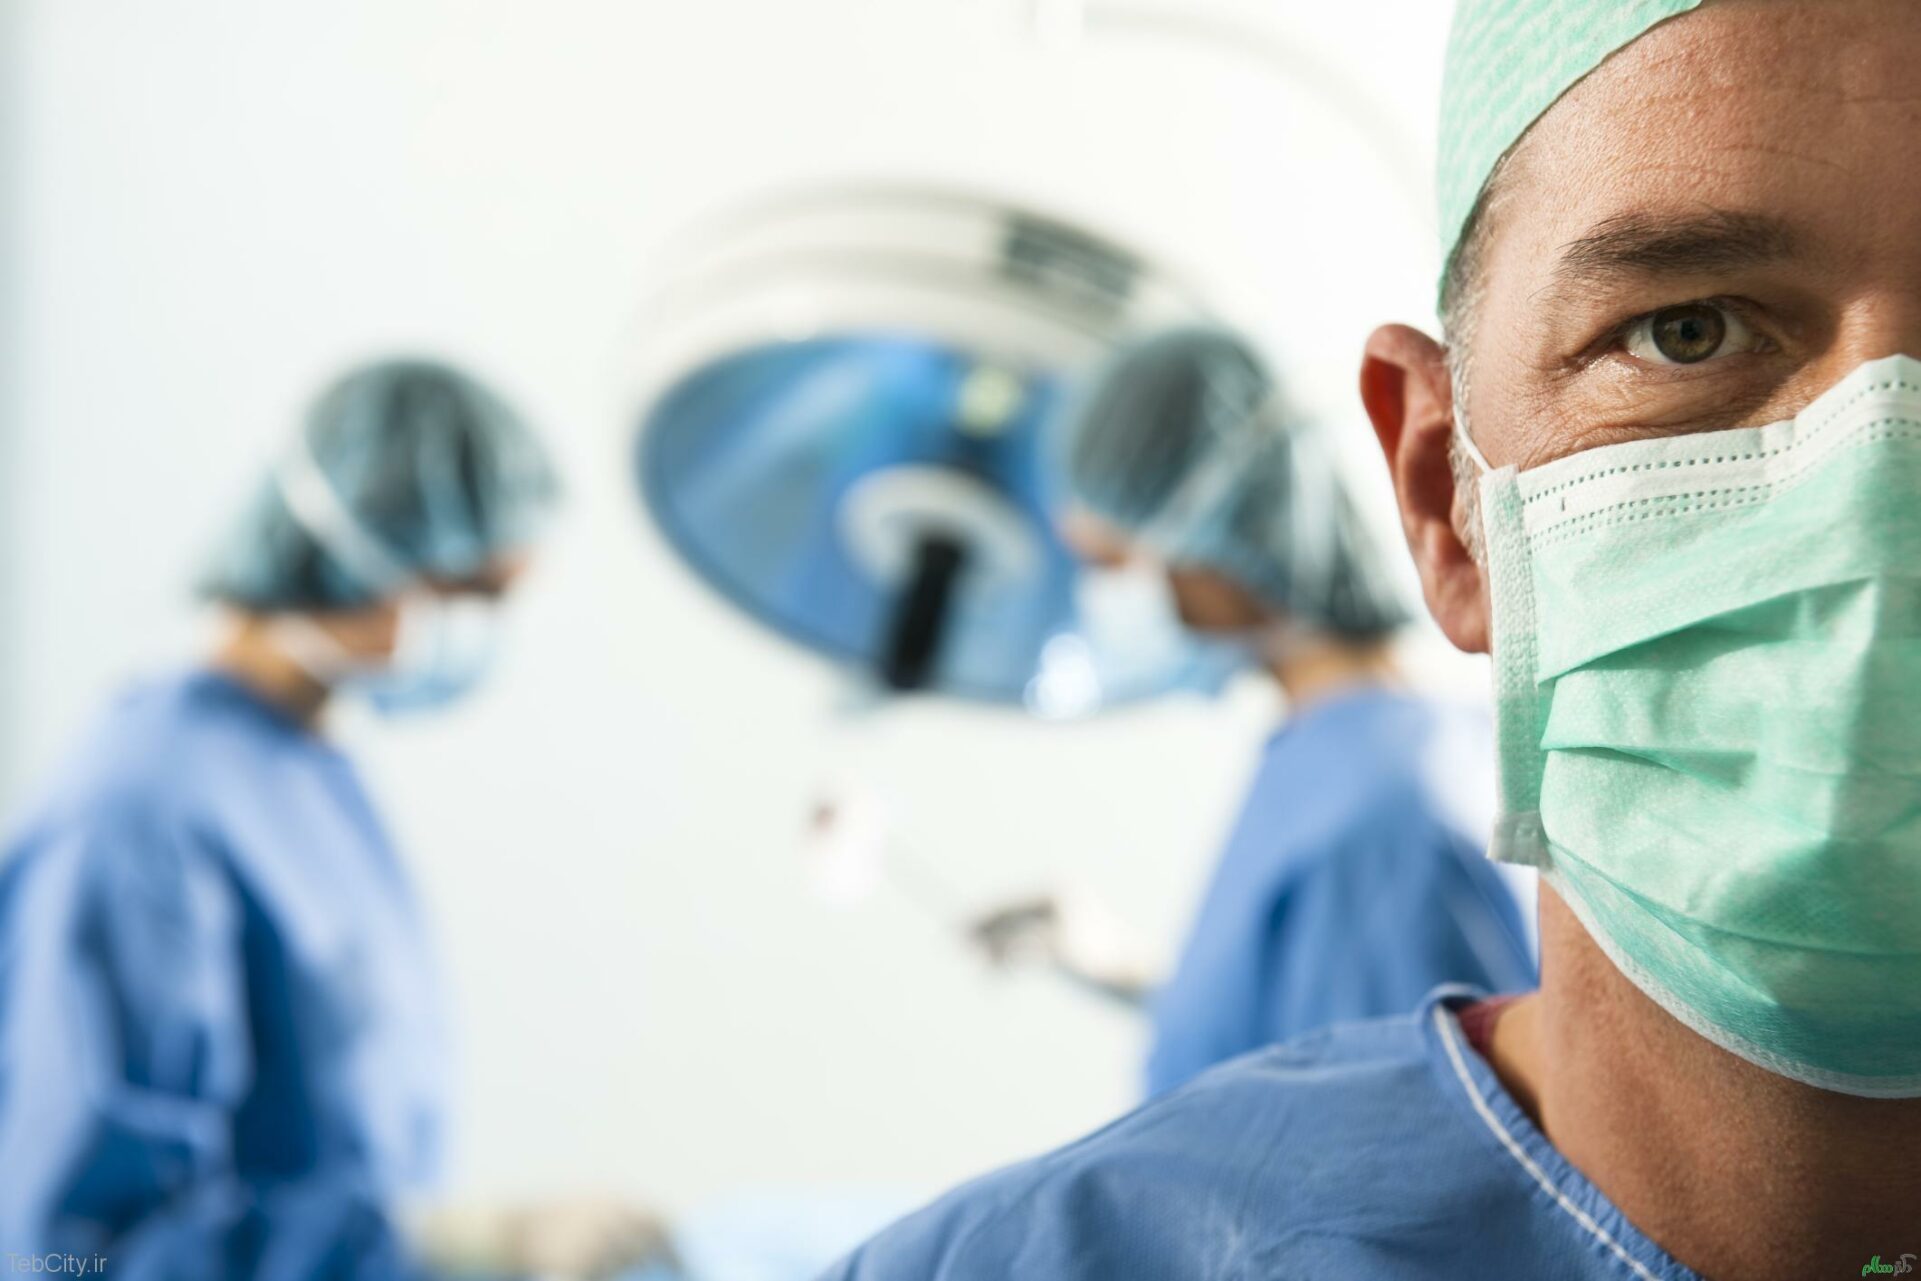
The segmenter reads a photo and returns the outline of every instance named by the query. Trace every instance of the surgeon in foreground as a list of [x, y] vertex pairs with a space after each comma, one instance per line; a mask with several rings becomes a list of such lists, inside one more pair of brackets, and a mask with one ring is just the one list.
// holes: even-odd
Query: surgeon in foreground
[[[524, 570], [556, 493], [546, 454], [515, 411], [471, 378], [443, 364], [391, 360], [352, 371], [323, 394], [216, 557], [205, 587], [229, 618], [211, 655], [188, 670], [135, 686], [116, 700], [7, 845], [0, 881], [0, 1251], [9, 1272], [79, 1267], [122, 1278], [385, 1279], [416, 1276], [424, 1258], [397, 1227], [397, 1205], [431, 1174], [440, 1145], [444, 1056], [436, 969], [410, 882], [353, 764], [327, 736], [325, 713], [338, 698], [361, 698], [392, 714], [443, 708], [486, 676], [504, 597]], [[489, 1268], [520, 1266], [513, 1244], [569, 1231], [607, 1246], [619, 1237], [604, 1217], [583, 1230], [523, 1211], [472, 1211], [430, 1216], [434, 1249]]]
[[1900, 0], [1465, 0], [1457, 15], [1442, 115], [1445, 344], [1393, 325], [1370, 340], [1362, 380], [1433, 616], [1458, 646], [1494, 656], [1502, 780], [1495, 856], [1542, 868], [1542, 989], [1502, 1007], [1459, 989], [1439, 993], [1414, 1017], [1351, 1026], [1235, 1061], [1072, 1147], [972, 1185], [881, 1236], [834, 1273], [845, 1278], [1529, 1277], [1774, 1279], [1861, 1276], [1921, 1247], [1921, 901], [1921, 75], [1921, 6]]

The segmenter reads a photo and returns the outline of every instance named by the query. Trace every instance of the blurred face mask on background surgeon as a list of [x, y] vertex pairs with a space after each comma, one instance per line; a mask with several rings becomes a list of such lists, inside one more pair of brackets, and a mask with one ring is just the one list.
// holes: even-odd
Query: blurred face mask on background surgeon
[[315, 680], [365, 697], [378, 710], [389, 715], [442, 707], [472, 691], [490, 671], [500, 647], [502, 605], [497, 598], [473, 593], [445, 593], [432, 590], [393, 556], [353, 517], [305, 447], [296, 449], [278, 473], [282, 495], [295, 519], [318, 543], [369, 590], [396, 596], [396, 639], [391, 656], [373, 661], [353, 654], [311, 618], [297, 614], [280, 615], [272, 624], [285, 652]]
[[1237, 674], [1256, 663], [1256, 652], [1239, 637], [1219, 638], [1193, 631], [1182, 622], [1166, 568], [1150, 560], [1135, 560], [1121, 566], [1087, 569], [1079, 579], [1078, 604], [1083, 629], [1089, 644], [1104, 657], [1104, 663], [1124, 681], [1137, 673], [1144, 677], [1159, 672], [1178, 672], [1175, 688], [1209, 697], [1219, 696]]
[[1496, 829], [1494, 856], [1539, 867], [1618, 968], [1667, 1011], [1718, 1045], [1772, 1072], [1825, 1089], [1867, 1097], [1921, 1097], [1921, 502], [1921, 361], [1901, 355], [1865, 365], [1789, 422], [1596, 447], [1527, 471], [1492, 470], [1460, 431], [1476, 464], [1491, 604], [1503, 816]]
[[300, 615], [283, 615], [272, 624], [283, 650], [316, 681], [360, 695], [382, 713], [397, 714], [446, 706], [474, 689], [491, 670], [499, 649], [501, 606], [495, 600], [469, 595], [442, 595], [423, 589], [409, 592], [398, 599], [395, 647], [389, 658], [371, 661], [352, 654], [313, 619]]

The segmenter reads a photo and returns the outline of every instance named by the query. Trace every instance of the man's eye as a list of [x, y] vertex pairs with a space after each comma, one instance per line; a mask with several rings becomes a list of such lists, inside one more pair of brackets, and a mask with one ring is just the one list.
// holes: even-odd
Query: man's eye
[[1721, 356], [1752, 351], [1757, 347], [1756, 336], [1743, 319], [1729, 308], [1709, 303], [1694, 303], [1659, 310], [1633, 323], [1624, 335], [1623, 344], [1628, 354], [1652, 364], [1674, 366], [1699, 364]]

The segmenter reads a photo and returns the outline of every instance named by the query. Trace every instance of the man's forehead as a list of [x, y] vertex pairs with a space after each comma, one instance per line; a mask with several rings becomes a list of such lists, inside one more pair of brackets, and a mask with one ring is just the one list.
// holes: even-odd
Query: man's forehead
[[[1654, 30], [1577, 85], [1531, 129], [1503, 172], [1496, 218], [1509, 262], [1522, 255], [1533, 267], [1530, 289], [1543, 287], [1546, 274], [1566, 275], [1568, 257], [1600, 261], [1638, 236], [1650, 252], [1695, 261], [1722, 249], [1815, 252], [1822, 222], [1862, 214], [1861, 201], [1921, 211], [1921, 171], [1906, 127], [1921, 123], [1921, 7], [1910, 0], [1715, 0], [1701, 9]], [[1663, 223], [1675, 224], [1663, 246]]]

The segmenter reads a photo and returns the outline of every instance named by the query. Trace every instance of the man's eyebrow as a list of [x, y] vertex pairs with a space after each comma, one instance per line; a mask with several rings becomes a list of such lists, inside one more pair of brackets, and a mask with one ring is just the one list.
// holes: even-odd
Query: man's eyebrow
[[1553, 275], [1562, 289], [1624, 277], [1714, 274], [1781, 261], [1801, 253], [1803, 238], [1791, 224], [1770, 215], [1736, 211], [1712, 210], [1682, 215], [1625, 214], [1603, 221], [1582, 237], [1563, 246]]

